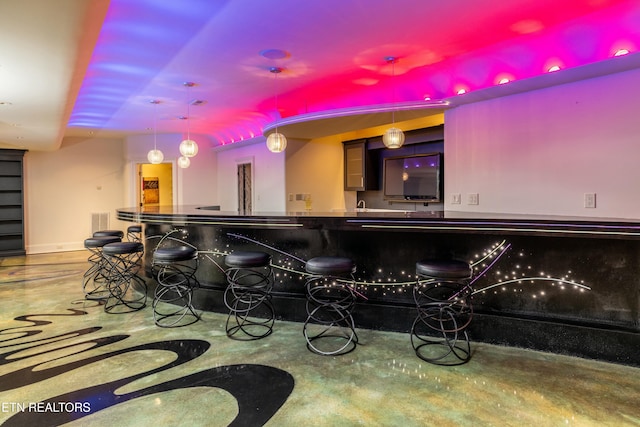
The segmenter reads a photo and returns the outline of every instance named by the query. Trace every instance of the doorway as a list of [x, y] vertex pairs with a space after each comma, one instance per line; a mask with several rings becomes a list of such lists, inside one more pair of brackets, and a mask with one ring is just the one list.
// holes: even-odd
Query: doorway
[[238, 196], [238, 212], [242, 214], [252, 212], [252, 167], [251, 163], [237, 164], [237, 174]]
[[173, 205], [173, 172], [171, 163], [149, 164], [137, 164], [137, 169], [138, 181], [136, 194], [138, 206], [143, 207], [148, 207], [166, 205]]

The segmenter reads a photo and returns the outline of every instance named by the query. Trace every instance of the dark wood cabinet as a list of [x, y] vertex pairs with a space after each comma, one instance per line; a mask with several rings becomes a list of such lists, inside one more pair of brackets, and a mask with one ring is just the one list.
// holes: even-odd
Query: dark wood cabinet
[[23, 159], [25, 150], [20, 150], [0, 149], [0, 257], [6, 256], [25, 255], [23, 213]]
[[367, 140], [357, 140], [353, 141], [347, 141], [343, 143], [344, 147], [344, 191], [354, 191], [377, 190], [379, 186], [378, 181], [378, 174], [377, 172], [378, 166], [375, 160], [375, 156], [368, 149], [367, 144]]

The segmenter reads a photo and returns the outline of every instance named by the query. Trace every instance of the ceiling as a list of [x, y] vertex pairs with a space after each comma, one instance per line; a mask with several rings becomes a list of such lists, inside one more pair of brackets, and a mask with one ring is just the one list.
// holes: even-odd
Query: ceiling
[[[214, 147], [259, 137], [279, 123], [295, 125], [296, 138], [313, 137], [332, 126], [324, 121], [307, 136], [300, 122], [339, 117], [338, 127], [361, 122], [344, 118], [350, 114], [367, 115], [384, 122], [379, 111], [401, 105], [411, 114], [440, 112], [447, 106], [621, 70], [640, 67], [637, 50], [640, 46], [640, 2], [636, 0], [275, 0], [264, 1], [248, 0], [25, 0], [0, 2], [0, 147], [50, 151], [59, 148], [65, 137], [121, 136], [139, 134], [165, 133], [198, 134]], [[622, 47], [632, 52], [624, 57], [611, 58]], [[554, 64], [562, 68], [552, 76], [546, 71]], [[279, 74], [270, 72], [273, 67], [283, 69]]]

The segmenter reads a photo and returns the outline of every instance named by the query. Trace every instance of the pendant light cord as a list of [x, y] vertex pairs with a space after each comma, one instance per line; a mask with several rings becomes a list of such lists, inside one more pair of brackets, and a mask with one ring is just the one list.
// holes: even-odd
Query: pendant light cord
[[190, 90], [193, 85], [193, 83], [188, 82], [184, 84], [187, 88], [187, 118], [186, 116], [187, 124], [187, 140], [190, 140], [190, 102], [189, 100]]
[[276, 118], [275, 132], [277, 135], [278, 131], [279, 114], [278, 107], [278, 97], [277, 82], [276, 80], [282, 69], [278, 67], [273, 67], [269, 70], [274, 74], [274, 81], [273, 85], [274, 91], [275, 104]]
[[157, 151], [157, 106], [159, 103], [159, 101], [155, 100], [151, 102], [154, 104], [154, 150]]
[[391, 56], [390, 60], [392, 64], [392, 126], [396, 125], [395, 124], [395, 106], [396, 92], [395, 71], [395, 66], [396, 58]]

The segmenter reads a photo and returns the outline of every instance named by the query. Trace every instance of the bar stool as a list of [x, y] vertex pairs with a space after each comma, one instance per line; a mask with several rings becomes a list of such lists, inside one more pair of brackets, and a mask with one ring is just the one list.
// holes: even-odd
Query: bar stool
[[121, 240], [124, 236], [124, 232], [120, 230], [100, 230], [93, 233], [93, 237], [114, 236], [119, 237]]
[[274, 281], [273, 271], [271, 265], [271, 256], [265, 252], [235, 251], [225, 257], [225, 264], [229, 267], [225, 273], [228, 285], [224, 293], [224, 302], [229, 311], [226, 323], [226, 333], [229, 338], [240, 340], [254, 340], [266, 337], [272, 333], [275, 319], [275, 313], [271, 298], [271, 292]]
[[109, 293], [106, 286], [107, 282], [107, 275], [108, 271], [106, 267], [106, 262], [101, 251], [106, 244], [122, 241], [118, 236], [99, 236], [85, 239], [84, 243], [84, 247], [90, 251], [90, 255], [87, 260], [90, 265], [83, 275], [83, 290], [86, 299], [95, 300], [105, 299]]
[[[145, 281], [137, 274], [141, 266], [140, 261], [144, 251], [143, 245], [138, 242], [117, 242], [104, 245], [102, 252], [108, 272], [107, 280], [108, 296], [105, 302], [104, 310], [108, 313], [125, 313], [140, 310], [146, 306], [146, 295], [147, 289]], [[136, 289], [137, 284], [141, 289]]]
[[195, 276], [198, 266], [198, 253], [196, 249], [190, 246], [183, 245], [176, 247], [168, 247], [156, 248], [153, 254], [152, 267], [152, 273], [156, 280], [157, 284], [154, 295], [153, 306], [153, 312], [155, 324], [160, 327], [177, 327], [184, 326], [194, 323], [200, 319], [200, 315], [196, 312], [192, 304], [193, 289], [200, 284]]
[[355, 295], [354, 291], [355, 281], [353, 274], [357, 268], [351, 259], [342, 257], [324, 256], [310, 259], [306, 262], [305, 269], [309, 273], [305, 285], [307, 299], [306, 304], [307, 318], [304, 323], [303, 332], [309, 350], [319, 355], [340, 355], [348, 353], [354, 350], [358, 342], [358, 338], [355, 329], [352, 313], [355, 306]]
[[142, 226], [140, 225], [132, 225], [127, 228], [127, 240], [133, 242], [142, 242]]
[[472, 270], [467, 262], [452, 260], [424, 260], [416, 263], [416, 272], [417, 278], [413, 291], [414, 299], [418, 313], [411, 329], [411, 342], [416, 355], [421, 359], [430, 363], [449, 366], [464, 364], [470, 360], [471, 355], [469, 338], [466, 329], [470, 323], [473, 315], [472, 301], [472, 289], [470, 285]]

